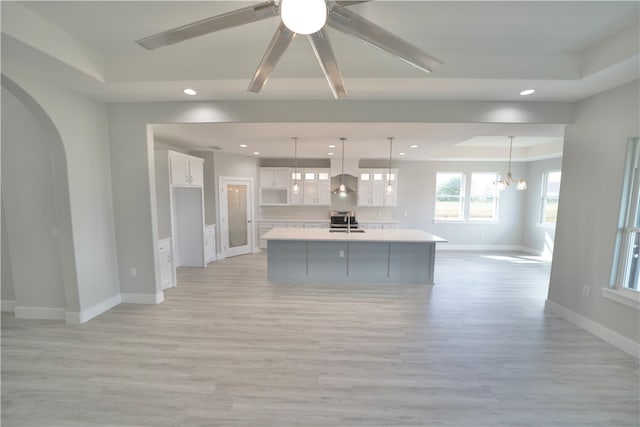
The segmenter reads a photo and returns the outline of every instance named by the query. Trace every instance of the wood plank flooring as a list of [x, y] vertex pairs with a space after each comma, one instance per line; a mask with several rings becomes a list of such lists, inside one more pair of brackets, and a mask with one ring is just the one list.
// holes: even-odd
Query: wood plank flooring
[[2, 314], [2, 426], [474, 426], [637, 426], [639, 422], [639, 367], [636, 359], [544, 310], [550, 265], [517, 253], [439, 252], [436, 257], [436, 286], [371, 284], [367, 285], [273, 284], [266, 281], [266, 255], [260, 254], [232, 258], [211, 264], [207, 269], [179, 269], [178, 287], [167, 291], [164, 304], [149, 306], [123, 304], [83, 325], [69, 325], [56, 321], [18, 320], [10, 314]]

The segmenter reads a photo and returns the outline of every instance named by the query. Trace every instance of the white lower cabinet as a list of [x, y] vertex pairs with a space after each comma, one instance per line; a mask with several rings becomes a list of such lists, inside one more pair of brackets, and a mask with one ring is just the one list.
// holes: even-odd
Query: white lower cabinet
[[172, 255], [171, 250], [171, 238], [167, 238], [159, 241], [160, 270], [160, 277], [162, 290], [168, 288], [175, 286], [174, 277], [174, 271]]
[[211, 262], [216, 260], [215, 230], [217, 226], [213, 225], [205, 226], [204, 240], [205, 246], [205, 263], [207, 264]]

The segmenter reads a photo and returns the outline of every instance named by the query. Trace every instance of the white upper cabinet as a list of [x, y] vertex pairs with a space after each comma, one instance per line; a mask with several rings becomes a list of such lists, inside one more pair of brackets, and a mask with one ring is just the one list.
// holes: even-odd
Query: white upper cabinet
[[[358, 187], [358, 206], [382, 207], [389, 206], [396, 206], [397, 194], [397, 183], [398, 169], [391, 169], [390, 173], [388, 169], [361, 169], [359, 174]], [[389, 193], [389, 183], [391, 186], [391, 190]]]
[[204, 175], [203, 170], [204, 160], [200, 158], [176, 152], [169, 151], [169, 160], [170, 168], [171, 184], [175, 186], [202, 187], [204, 180]]
[[289, 168], [260, 168], [260, 188], [279, 188], [284, 189], [288, 188], [289, 184]]
[[260, 199], [260, 205], [274, 206], [289, 205], [289, 191], [290, 183], [289, 174], [290, 168], [260, 168], [259, 172], [260, 180], [260, 191], [259, 195]]
[[[328, 169], [306, 169], [291, 173], [291, 186], [292, 190], [290, 198], [292, 205], [301, 205], [326, 206], [330, 205], [330, 174]], [[299, 189], [297, 193], [293, 193], [293, 186], [297, 181]]]

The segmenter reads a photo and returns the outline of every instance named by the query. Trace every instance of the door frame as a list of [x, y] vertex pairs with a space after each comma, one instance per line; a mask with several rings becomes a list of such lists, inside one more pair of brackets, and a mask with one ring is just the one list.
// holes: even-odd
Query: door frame
[[255, 217], [254, 182], [254, 177], [240, 177], [220, 176], [218, 190], [219, 221], [220, 251], [220, 258], [223, 259], [229, 256], [234, 256], [244, 254], [244, 252], [240, 254], [231, 252], [229, 248], [228, 220], [227, 216], [228, 208], [226, 193], [226, 188], [228, 185], [239, 184], [248, 186], [248, 197], [249, 201], [248, 218], [249, 226], [247, 227], [248, 231], [248, 250], [245, 254], [253, 253], [255, 250], [254, 240], [255, 232]]

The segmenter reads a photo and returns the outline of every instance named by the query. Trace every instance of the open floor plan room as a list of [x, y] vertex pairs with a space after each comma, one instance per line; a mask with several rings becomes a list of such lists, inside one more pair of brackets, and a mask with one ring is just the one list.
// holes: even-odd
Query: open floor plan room
[[435, 285], [363, 284], [283, 284], [266, 282], [267, 257], [265, 253], [229, 258], [203, 268], [179, 268], [177, 287], [167, 290], [164, 304], [146, 306], [122, 304], [85, 324], [71, 325], [58, 321], [16, 319], [12, 314], [2, 313], [2, 423], [8, 426], [315, 426], [570, 426], [638, 426], [638, 360], [559, 317], [544, 311], [551, 264], [521, 252], [437, 252]]

